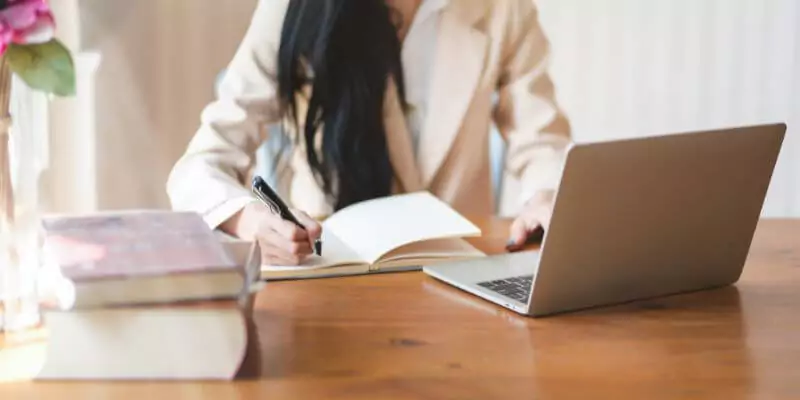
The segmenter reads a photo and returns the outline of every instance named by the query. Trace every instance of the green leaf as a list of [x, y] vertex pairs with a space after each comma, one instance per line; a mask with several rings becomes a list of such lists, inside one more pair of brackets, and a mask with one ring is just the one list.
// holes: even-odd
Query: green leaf
[[60, 96], [71, 96], [75, 94], [76, 80], [73, 60], [70, 53], [64, 45], [59, 40], [54, 39], [46, 43], [29, 45], [10, 45], [4, 56], [12, 71], [20, 77], [31, 88]]

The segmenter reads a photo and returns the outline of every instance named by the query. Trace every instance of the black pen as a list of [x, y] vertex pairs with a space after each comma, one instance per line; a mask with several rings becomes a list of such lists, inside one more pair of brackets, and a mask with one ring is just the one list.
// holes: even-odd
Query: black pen
[[[256, 175], [253, 179], [252, 184], [252, 191], [272, 212], [278, 215], [283, 219], [293, 223], [305, 231], [304, 225], [299, 222], [291, 212], [288, 207], [272, 188], [259, 176]], [[315, 254], [321, 256], [322, 250], [322, 242], [318, 237], [314, 242], [313, 250]]]

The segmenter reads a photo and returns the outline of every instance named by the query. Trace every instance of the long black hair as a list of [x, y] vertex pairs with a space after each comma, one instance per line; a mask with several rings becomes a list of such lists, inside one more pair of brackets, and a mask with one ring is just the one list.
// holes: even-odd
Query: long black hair
[[[306, 157], [314, 175], [337, 210], [357, 202], [390, 194], [394, 174], [388, 154], [385, 129], [383, 124], [384, 98], [389, 79], [394, 79], [402, 105], [406, 103], [400, 52], [401, 46], [393, 20], [392, 10], [381, 0], [291, 0], [284, 20], [278, 58], [278, 90], [284, 114], [294, 126], [306, 144]], [[306, 99], [308, 107], [303, 125], [299, 120], [298, 98], [310, 84], [310, 98]]]

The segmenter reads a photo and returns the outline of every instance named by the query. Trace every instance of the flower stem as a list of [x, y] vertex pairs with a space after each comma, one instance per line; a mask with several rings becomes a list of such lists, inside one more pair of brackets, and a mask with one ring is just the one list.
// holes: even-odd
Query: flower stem
[[13, 232], [14, 216], [14, 199], [10, 165], [10, 121], [9, 110], [11, 90], [11, 80], [12, 74], [9, 66], [5, 59], [1, 59], [0, 62], [0, 224], [0, 228], [7, 233]]

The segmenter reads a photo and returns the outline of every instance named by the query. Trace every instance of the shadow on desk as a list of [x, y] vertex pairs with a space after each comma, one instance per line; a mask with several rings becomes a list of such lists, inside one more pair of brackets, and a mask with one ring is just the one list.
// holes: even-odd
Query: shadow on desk
[[258, 332], [258, 326], [255, 319], [264, 319], [258, 316], [259, 312], [255, 311], [252, 319], [248, 319], [247, 324], [248, 343], [245, 356], [239, 371], [236, 376], [236, 380], [251, 380], [260, 379], [262, 372], [262, 344]]

